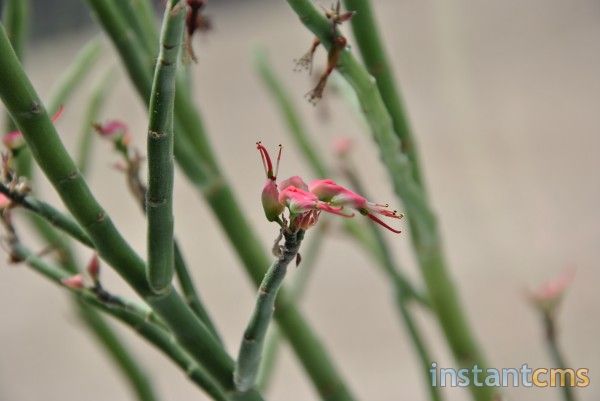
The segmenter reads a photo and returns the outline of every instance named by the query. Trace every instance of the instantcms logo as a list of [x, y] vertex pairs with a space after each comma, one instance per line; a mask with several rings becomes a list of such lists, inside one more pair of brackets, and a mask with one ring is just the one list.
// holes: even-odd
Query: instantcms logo
[[437, 363], [433, 362], [429, 370], [432, 387], [466, 387], [472, 385], [478, 387], [537, 387], [541, 388], [550, 387], [586, 387], [590, 385], [589, 369], [585, 368], [576, 369], [566, 368], [531, 368], [525, 363], [519, 368], [504, 368], [500, 369], [490, 368], [484, 370], [475, 365], [470, 369], [438, 368]]

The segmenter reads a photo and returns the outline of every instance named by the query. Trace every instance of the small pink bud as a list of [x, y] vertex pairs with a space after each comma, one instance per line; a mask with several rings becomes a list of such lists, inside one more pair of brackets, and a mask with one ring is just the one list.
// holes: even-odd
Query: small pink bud
[[271, 222], [279, 220], [279, 216], [284, 210], [284, 205], [279, 202], [279, 193], [276, 182], [273, 180], [268, 179], [263, 189], [261, 199], [263, 207], [267, 220]]
[[96, 282], [99, 280], [100, 268], [100, 263], [99, 259], [97, 255], [94, 255], [90, 261], [89, 262], [87, 268], [87, 272], [94, 282]]
[[562, 300], [566, 291], [574, 279], [575, 273], [574, 269], [570, 269], [562, 272], [559, 276], [547, 281], [541, 285], [535, 290], [529, 292], [528, 296], [530, 300], [536, 307], [545, 312], [551, 313], [554, 312]]
[[85, 288], [84, 280], [82, 275], [81, 274], [77, 274], [75, 275], [61, 280], [62, 284], [67, 287], [73, 289], [81, 289]]
[[25, 143], [24, 137], [20, 131], [12, 131], [7, 133], [2, 137], [2, 141], [6, 148], [12, 151], [14, 151], [21, 148]]
[[128, 146], [131, 141], [131, 136], [129, 133], [128, 126], [124, 122], [117, 120], [110, 120], [102, 124], [94, 124], [95, 129], [100, 136], [105, 138], [116, 143], [118, 143], [124, 146]]

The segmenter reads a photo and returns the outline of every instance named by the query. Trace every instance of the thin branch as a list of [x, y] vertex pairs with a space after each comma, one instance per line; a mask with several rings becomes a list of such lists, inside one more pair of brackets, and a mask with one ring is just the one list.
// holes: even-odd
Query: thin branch
[[289, 263], [296, 258], [304, 235], [304, 230], [290, 233], [284, 230], [283, 235], [285, 240], [281, 254], [277, 260], [273, 263], [265, 275], [259, 289], [255, 307], [250, 320], [245, 330], [239, 351], [234, 373], [234, 380], [236, 387], [239, 391], [246, 391], [254, 387], [260, 365], [266, 334], [272, 318], [276, 297], [285, 277]]

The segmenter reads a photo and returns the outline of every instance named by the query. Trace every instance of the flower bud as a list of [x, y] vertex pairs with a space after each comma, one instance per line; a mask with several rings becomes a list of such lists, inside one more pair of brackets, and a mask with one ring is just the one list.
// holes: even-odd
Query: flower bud
[[283, 204], [279, 203], [279, 193], [276, 182], [274, 180], [268, 179], [263, 189], [261, 199], [263, 207], [267, 220], [271, 222], [279, 220], [279, 215], [283, 212], [284, 208]]
[[81, 274], [77, 274], [75, 275], [61, 280], [62, 284], [67, 287], [76, 290], [85, 288], [84, 280], [82, 275]]

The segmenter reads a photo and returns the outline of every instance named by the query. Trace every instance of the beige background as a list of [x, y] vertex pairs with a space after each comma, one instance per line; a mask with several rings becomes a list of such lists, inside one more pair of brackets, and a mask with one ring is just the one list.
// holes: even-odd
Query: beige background
[[[474, 328], [493, 367], [549, 366], [537, 317], [523, 300], [523, 289], [551, 277], [565, 267], [576, 266], [578, 275], [562, 309], [562, 341], [572, 367], [590, 367], [591, 387], [577, 392], [581, 400], [597, 400], [600, 360], [597, 287], [600, 229], [598, 224], [600, 120], [600, 7], [594, 0], [425, 1], [374, 1], [425, 162], [431, 196], [440, 217], [451, 267]], [[292, 59], [302, 54], [312, 39], [283, 1], [209, 5], [217, 29], [208, 37], [195, 42], [200, 62], [193, 69], [196, 93], [215, 149], [248, 215], [267, 247], [275, 236], [275, 228], [264, 220], [258, 197], [263, 180], [262, 168], [253, 145], [258, 138], [269, 144], [290, 143], [281, 120], [253, 70], [252, 53], [257, 45], [265, 46], [280, 76], [284, 78], [324, 155], [330, 154], [331, 139], [342, 134], [355, 139], [356, 158], [376, 200], [396, 203], [369, 137], [346, 104], [331, 94], [316, 110], [302, 99], [312, 81], [292, 72]], [[403, 327], [397, 321], [386, 282], [360, 251], [347, 239], [335, 234], [328, 238], [302, 307], [359, 399], [373, 401], [426, 400], [422, 378]], [[3, 258], [0, 268], [0, 401], [61, 400], [127, 400], [132, 398], [120, 377], [77, 322], [68, 300], [58, 289], [21, 266], [7, 266]], [[176, 229], [198, 285], [233, 355], [237, 351], [238, 341], [253, 304], [253, 290], [205, 204], [183, 179], [178, 176], [176, 198]], [[144, 224], [119, 175], [109, 167], [116, 158], [104, 143], [97, 143], [91, 184], [95, 193], [139, 252], [144, 253]], [[28, 70], [41, 95], [47, 95], [53, 83], [91, 33], [34, 42], [28, 54]], [[147, 368], [164, 400], [204, 399], [168, 361], [123, 329], [124, 339]], [[268, 399], [298, 401], [318, 399], [295, 359], [287, 348]], [[125, 119], [131, 126], [137, 144], [143, 147], [145, 113], [120, 70], [118, 84], [105, 115]], [[68, 104], [58, 126], [65, 142], [73, 146], [81, 124], [81, 113], [93, 81]], [[440, 367], [452, 364], [435, 322], [427, 315], [420, 315]], [[558, 390], [508, 389], [505, 393], [511, 400], [559, 400]], [[311, 175], [292, 146], [286, 146], [281, 175]], [[411, 276], [420, 281], [407, 249], [408, 236], [386, 235]], [[105, 269], [105, 280], [112, 291], [129, 292], [117, 277]], [[117, 61], [107, 50], [94, 77]], [[467, 392], [454, 389], [446, 391], [449, 400], [467, 400]], [[320, 107], [330, 107], [331, 120], [322, 123], [317, 117]], [[57, 202], [54, 193], [45, 184], [44, 197]], [[322, 66], [325, 55], [319, 52], [316, 63]]]

